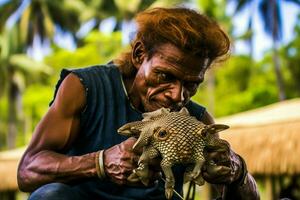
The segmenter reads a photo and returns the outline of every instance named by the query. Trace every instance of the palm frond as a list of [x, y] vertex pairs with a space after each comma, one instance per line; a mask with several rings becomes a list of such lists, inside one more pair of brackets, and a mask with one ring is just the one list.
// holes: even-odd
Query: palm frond
[[235, 9], [234, 14], [240, 13], [241, 12], [249, 6], [249, 4], [254, 3], [252, 0], [235, 0], [235, 2], [237, 2], [236, 8]]
[[22, 1], [16, 0], [10, 0], [12, 1], [8, 1], [4, 4], [0, 6], [0, 32], [2, 32], [4, 27], [5, 26], [7, 21], [12, 14], [19, 8], [22, 3]]
[[300, 5], [300, 0], [285, 0], [285, 1], [294, 3]]
[[[271, 0], [273, 1], [271, 2], [268, 0], [264, 0], [260, 2], [259, 7], [260, 14], [263, 20], [264, 28], [267, 34], [272, 35], [273, 39], [278, 40], [280, 40], [282, 36], [282, 16], [281, 12], [280, 5], [277, 1]], [[272, 6], [272, 2], [274, 4], [274, 6]]]
[[23, 72], [25, 74], [34, 75], [32, 74], [37, 74], [41, 73], [49, 75], [53, 72], [52, 68], [45, 64], [40, 62], [35, 61], [24, 54], [15, 54], [9, 57], [9, 64], [19, 71]]

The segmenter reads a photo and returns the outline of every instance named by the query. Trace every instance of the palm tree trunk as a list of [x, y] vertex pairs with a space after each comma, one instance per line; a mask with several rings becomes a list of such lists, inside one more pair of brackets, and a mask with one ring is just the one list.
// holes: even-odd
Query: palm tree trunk
[[208, 79], [207, 77], [207, 82], [208, 86], [207, 84], [208, 98], [208, 109], [211, 115], [212, 114], [214, 117], [215, 113], [215, 94], [214, 96], [215, 92], [215, 76], [214, 71], [215, 70], [212, 69], [208, 70], [207, 75]]
[[17, 99], [19, 91], [17, 84], [13, 81], [14, 71], [11, 69], [10, 68], [8, 77], [9, 85], [8, 92], [9, 90], [8, 99], [8, 126], [7, 141], [7, 145], [8, 149], [12, 149], [15, 148], [16, 144], [17, 128]]
[[278, 51], [277, 39], [279, 34], [279, 31], [277, 17], [276, 0], [271, 0], [271, 2], [273, 18], [272, 23], [273, 21], [272, 30], [273, 48], [273, 60], [275, 71], [277, 83], [278, 90], [279, 100], [282, 101], [286, 99], [286, 96], [284, 87], [284, 83], [280, 65], [280, 61]]
[[255, 10], [257, 6], [255, 1], [251, 3], [250, 13], [250, 17], [248, 25], [248, 31], [252, 31], [251, 32], [250, 36], [247, 41], [249, 46], [249, 55], [252, 61], [254, 58], [254, 51], [253, 34], [253, 13], [255, 13]]
[[[277, 49], [276, 45], [273, 45], [273, 60], [275, 71], [277, 84], [278, 90], [279, 100], [282, 101], [286, 99], [286, 96], [284, 87], [284, 83], [282, 74], [280, 65], [280, 61], [278, 53], [278, 49]], [[273, 43], [276, 43], [276, 41], [273, 41]]]

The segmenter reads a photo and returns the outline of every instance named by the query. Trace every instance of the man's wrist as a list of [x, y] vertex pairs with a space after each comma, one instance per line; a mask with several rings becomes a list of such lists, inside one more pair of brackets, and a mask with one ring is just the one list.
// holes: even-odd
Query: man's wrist
[[242, 171], [239, 177], [234, 181], [230, 184], [228, 185], [237, 187], [245, 185], [247, 182], [247, 178], [248, 172], [246, 163], [242, 157], [240, 155], [236, 154], [240, 161], [241, 165], [241, 171]]
[[95, 161], [97, 174], [98, 178], [103, 179], [106, 177], [105, 171], [104, 168], [104, 150], [99, 150], [101, 151], [96, 152]]
[[222, 199], [226, 200], [237, 199], [249, 199], [258, 200], [261, 198], [260, 197], [257, 186], [253, 177], [248, 173], [246, 164], [242, 157], [238, 155], [240, 159], [242, 166], [242, 172], [238, 179], [231, 183], [223, 186], [225, 186], [223, 189]]

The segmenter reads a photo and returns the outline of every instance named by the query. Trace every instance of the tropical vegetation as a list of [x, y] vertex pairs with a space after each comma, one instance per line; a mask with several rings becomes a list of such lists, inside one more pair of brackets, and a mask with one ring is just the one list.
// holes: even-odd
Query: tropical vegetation
[[[214, 116], [219, 117], [255, 108], [281, 100], [300, 96], [300, 17], [294, 27], [295, 32], [294, 37], [289, 43], [283, 44], [279, 38], [283, 34], [280, 7], [284, 1], [271, 1], [275, 4], [266, 4], [267, 1], [233, 0], [199, 0], [189, 1], [179, 0], [175, 1], [159, 0], [130, 0], [130, 4], [120, 0], [107, 1], [101, 0], [26, 0], [22, 1], [8, 0], [0, 5], [0, 143], [0, 149], [13, 148], [27, 144], [37, 123], [45, 113], [49, 103], [53, 97], [53, 90], [62, 68], [73, 68], [105, 63], [116, 57], [123, 50], [129, 46], [124, 43], [124, 30], [122, 33], [122, 24], [131, 21], [135, 13], [150, 6], [168, 6], [176, 4], [184, 4], [191, 6], [217, 20], [229, 34], [233, 41], [241, 40], [250, 41], [254, 33], [252, 29], [253, 19], [248, 19], [249, 26], [242, 36], [233, 34], [235, 27], [231, 19], [245, 8], [258, 9], [269, 35], [273, 39], [274, 45], [258, 60], [253, 57], [254, 44], [250, 42], [248, 46], [250, 50], [248, 54], [240, 54], [233, 49], [231, 58], [220, 65], [210, 69], [205, 81], [200, 87], [193, 100], [205, 105]], [[28, 50], [36, 46], [36, 42], [50, 45], [51, 53], [44, 57], [42, 61], [36, 61], [28, 56]], [[63, 48], [55, 39], [60, 32], [67, 33], [71, 35], [75, 50]], [[99, 31], [99, 24], [109, 17], [114, 17], [116, 22], [110, 34]], [[86, 34], [81, 35], [77, 34], [81, 28], [92, 20], [93, 22]], [[233, 15], [227, 13], [225, 8], [230, 2], [234, 2], [235, 7]], [[299, 5], [300, 1], [293, 0], [295, 7]]]

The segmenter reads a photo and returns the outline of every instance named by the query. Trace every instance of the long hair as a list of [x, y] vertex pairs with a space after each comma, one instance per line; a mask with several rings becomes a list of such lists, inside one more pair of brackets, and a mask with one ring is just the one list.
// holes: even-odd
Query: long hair
[[190, 55], [194, 55], [200, 58], [209, 60], [209, 64], [222, 60], [228, 54], [230, 47], [230, 41], [228, 37], [216, 22], [201, 14], [192, 9], [184, 8], [152, 8], [139, 13], [135, 18], [137, 25], [137, 31], [135, 37], [132, 41], [130, 50], [122, 54], [114, 61], [119, 67], [123, 75], [127, 77], [135, 76], [136, 70], [131, 60], [132, 49], [135, 43], [139, 41], [143, 43], [148, 60], [150, 59], [156, 51], [156, 49], [160, 44], [171, 43], [184, 52]]

